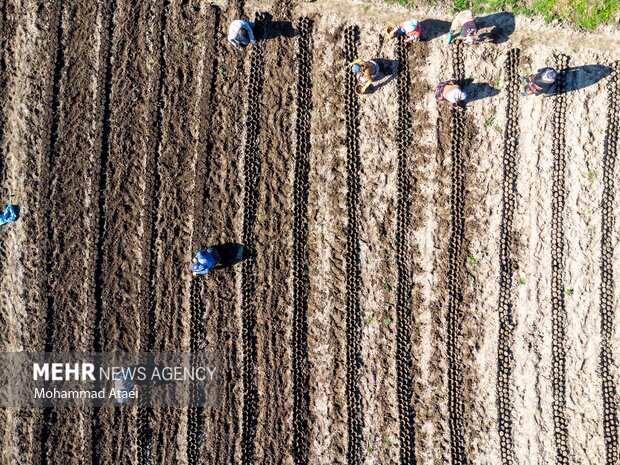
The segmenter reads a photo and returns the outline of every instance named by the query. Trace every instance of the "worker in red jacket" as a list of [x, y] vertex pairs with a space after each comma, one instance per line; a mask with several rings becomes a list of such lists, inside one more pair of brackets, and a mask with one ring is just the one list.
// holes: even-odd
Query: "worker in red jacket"
[[545, 94], [551, 94], [556, 91], [557, 77], [557, 72], [552, 68], [546, 67], [538, 70], [537, 73], [521, 78], [521, 92], [523, 96]]

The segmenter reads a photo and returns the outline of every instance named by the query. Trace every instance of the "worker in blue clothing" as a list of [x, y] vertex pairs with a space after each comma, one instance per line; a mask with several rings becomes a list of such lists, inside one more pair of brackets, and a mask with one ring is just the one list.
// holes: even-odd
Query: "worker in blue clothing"
[[8, 205], [3, 213], [0, 213], [0, 226], [16, 221], [17, 217], [17, 214], [13, 205]]
[[194, 275], [206, 275], [215, 267], [221, 262], [221, 258], [218, 252], [214, 247], [210, 247], [205, 250], [200, 250], [194, 258], [190, 267], [191, 270]]

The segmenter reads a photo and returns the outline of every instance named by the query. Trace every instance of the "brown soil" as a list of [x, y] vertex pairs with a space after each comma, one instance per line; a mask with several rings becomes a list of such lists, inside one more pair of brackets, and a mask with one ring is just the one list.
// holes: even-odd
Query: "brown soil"
[[[383, 2], [235, 2], [218, 6], [203, 1], [111, 3], [57, 0], [44, 3], [4, 1], [0, 16], [0, 210], [8, 203], [20, 205], [20, 220], [0, 229], [0, 341], [3, 351], [219, 351], [225, 376], [220, 404], [206, 408], [2, 410], [0, 464], [156, 464], [301, 463], [293, 438], [300, 427], [307, 440], [307, 464], [346, 464], [350, 445], [346, 369], [352, 362], [346, 348], [352, 329], [346, 301], [352, 261], [344, 259], [351, 227], [346, 202], [351, 168], [359, 170], [358, 245], [360, 350], [358, 364], [361, 454], [364, 464], [398, 464], [402, 457], [397, 365], [398, 263], [411, 272], [411, 364], [414, 455], [418, 464], [449, 463], [455, 438], [450, 432], [448, 315], [451, 223], [451, 111], [434, 101], [434, 84], [452, 76], [451, 56], [442, 36], [408, 47], [409, 102], [399, 102], [396, 75], [359, 100], [359, 167], [346, 162], [344, 26], [360, 25], [359, 57], [383, 59], [395, 69], [396, 48], [381, 36], [385, 24], [415, 13]], [[522, 73], [552, 63], [558, 49], [571, 56], [571, 66], [609, 65], [620, 40], [610, 29], [586, 36], [521, 18], [508, 42], [463, 49], [465, 77], [498, 89], [497, 94], [469, 103], [465, 117], [463, 238], [457, 268], [460, 285], [463, 445], [469, 463], [501, 464], [497, 403], [499, 263], [503, 189], [502, 154], [506, 104], [503, 62], [510, 47], [520, 47]], [[569, 454], [574, 463], [604, 463], [606, 454], [603, 393], [600, 375], [601, 203], [609, 76], [588, 83], [589, 75], [579, 75], [566, 97], [566, 207], [563, 212], [566, 303], [566, 413]], [[514, 321], [511, 390], [514, 453], [519, 463], [553, 463], [556, 457], [553, 423], [551, 209], [553, 99], [529, 98], [520, 101], [520, 137], [516, 163], [512, 303]], [[296, 171], [297, 65], [296, 20], [303, 15], [313, 18], [311, 146], [307, 195], [307, 357], [296, 336], [293, 269], [298, 265], [293, 240]], [[398, 159], [397, 142], [398, 105], [410, 105], [412, 139], [404, 171], [409, 174], [410, 217], [406, 223], [407, 257], [397, 257]], [[244, 237], [253, 237], [247, 262], [193, 279], [187, 267], [195, 251], [210, 245], [243, 242]], [[257, 50], [235, 51], [225, 39], [228, 23], [238, 17], [253, 19], [260, 10], [272, 12]], [[308, 428], [295, 422], [295, 352], [307, 368]], [[620, 348], [611, 340], [610, 375], [620, 384]], [[243, 370], [249, 367], [256, 392], [256, 409], [249, 409]], [[257, 118], [256, 149], [248, 153], [248, 114]], [[262, 74], [261, 92], [250, 100], [250, 78]], [[248, 180], [244, 160], [256, 159], [257, 173]], [[256, 188], [256, 211], [251, 213], [246, 193]], [[255, 311], [255, 325], [247, 333], [248, 309]], [[620, 286], [615, 286], [612, 307], [618, 308]], [[615, 318], [611, 332], [620, 333], [620, 318]], [[532, 41], [532, 31], [544, 35], [546, 41]], [[255, 293], [243, 294], [252, 278]], [[252, 360], [243, 358], [247, 340]], [[615, 183], [615, 203], [620, 196], [620, 183]]]

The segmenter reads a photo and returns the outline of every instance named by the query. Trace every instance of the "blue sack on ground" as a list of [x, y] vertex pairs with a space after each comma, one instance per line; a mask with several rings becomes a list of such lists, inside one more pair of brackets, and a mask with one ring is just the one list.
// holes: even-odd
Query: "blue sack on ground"
[[2, 215], [0, 215], [0, 226], [16, 221], [17, 217], [14, 206], [12, 205], [8, 205]]

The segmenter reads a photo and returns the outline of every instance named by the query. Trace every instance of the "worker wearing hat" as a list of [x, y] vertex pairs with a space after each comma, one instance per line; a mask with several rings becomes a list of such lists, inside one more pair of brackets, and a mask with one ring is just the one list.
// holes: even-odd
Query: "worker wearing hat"
[[416, 42], [420, 40], [421, 36], [421, 24], [415, 19], [408, 19], [402, 23], [392, 28], [388, 35], [388, 39], [392, 39], [398, 36], [405, 36], [405, 42]]
[[357, 79], [362, 86], [362, 94], [372, 83], [372, 82], [378, 79], [380, 75], [380, 69], [378, 63], [372, 60], [357, 59], [349, 64], [351, 71], [355, 74]]
[[450, 43], [454, 35], [460, 35], [463, 37], [465, 44], [469, 45], [475, 43], [478, 38], [478, 28], [475, 19], [471, 10], [466, 10], [461, 12], [457, 15], [452, 23], [449, 33], [448, 43]]
[[435, 96], [438, 101], [445, 101], [449, 102], [452, 109], [462, 109], [467, 95], [454, 80], [448, 80], [450, 81], [440, 82], [435, 91]]
[[554, 93], [556, 89], [557, 73], [553, 68], [547, 67], [538, 70], [537, 73], [521, 78], [521, 92], [523, 96], [545, 94], [550, 94]]

